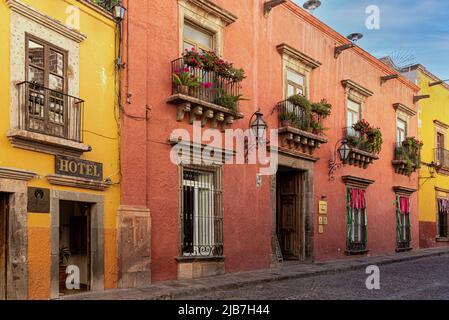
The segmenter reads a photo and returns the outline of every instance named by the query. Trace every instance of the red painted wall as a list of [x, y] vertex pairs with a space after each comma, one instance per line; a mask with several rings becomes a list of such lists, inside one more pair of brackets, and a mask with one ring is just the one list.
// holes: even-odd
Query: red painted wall
[[[347, 50], [337, 59], [333, 58], [334, 47], [343, 38], [293, 4], [284, 5], [274, 8], [268, 17], [263, 16], [263, 0], [228, 1], [217, 0], [216, 3], [237, 16], [238, 20], [224, 29], [223, 56], [246, 70], [247, 76], [243, 83], [242, 94], [252, 100], [242, 102], [241, 109], [246, 119], [236, 121], [232, 128], [248, 128], [249, 117], [260, 107], [270, 127], [277, 127], [276, 114], [270, 114], [277, 101], [283, 100], [281, 55], [276, 50], [277, 45], [285, 43], [321, 62], [322, 66], [312, 71], [310, 87], [311, 99], [316, 102], [325, 97], [333, 106], [332, 114], [325, 124], [329, 141], [316, 153], [320, 159], [315, 166], [315, 213], [320, 196], [326, 196], [329, 203], [328, 224], [323, 235], [318, 234], [317, 218], [315, 218], [314, 255], [319, 260], [344, 257], [346, 224], [345, 188], [340, 175], [353, 175], [375, 180], [367, 192], [368, 220], [368, 246], [371, 255], [394, 251], [396, 233], [393, 185], [417, 188], [417, 177], [414, 173], [411, 178], [395, 174], [391, 164], [395, 134], [395, 112], [392, 105], [399, 102], [413, 108], [414, 87], [393, 79], [380, 87], [380, 77], [393, 71], [380, 65], [360, 49]], [[122, 140], [123, 186], [122, 204], [149, 206], [152, 219], [152, 272], [154, 281], [176, 278], [177, 269], [175, 258], [178, 254], [179, 232], [178, 176], [177, 167], [170, 162], [168, 139], [173, 129], [184, 128], [191, 131], [192, 127], [187, 120], [176, 122], [176, 107], [165, 103], [171, 92], [171, 61], [179, 57], [178, 5], [176, 0], [132, 0], [124, 3], [128, 8], [128, 25], [125, 37], [126, 64], [123, 95], [132, 94], [124, 106], [127, 114], [143, 117], [148, 113], [148, 121], [124, 115]], [[270, 246], [271, 214], [269, 177], [263, 177], [262, 187], [256, 187], [257, 166], [225, 166], [224, 181], [224, 242], [227, 272], [269, 267], [270, 260]], [[374, 95], [367, 100], [364, 117], [374, 125], [381, 127], [385, 142], [379, 160], [365, 170], [349, 166], [337, 171], [335, 181], [329, 182], [327, 164], [332, 155], [335, 144], [342, 136], [342, 129], [345, 125], [345, 95], [341, 82], [345, 79], [350, 79], [373, 91]], [[412, 204], [413, 246], [418, 246], [417, 196], [413, 195]], [[411, 119], [410, 134], [417, 135], [416, 119]]]

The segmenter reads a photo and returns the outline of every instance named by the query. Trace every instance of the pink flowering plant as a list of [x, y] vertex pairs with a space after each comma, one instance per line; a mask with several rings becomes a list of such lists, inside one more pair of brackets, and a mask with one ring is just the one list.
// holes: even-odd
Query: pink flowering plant
[[192, 67], [196, 67], [208, 71], [214, 72], [218, 75], [227, 80], [234, 82], [239, 82], [243, 80], [246, 76], [244, 70], [240, 68], [235, 68], [233, 64], [220, 58], [215, 52], [211, 51], [204, 51], [200, 52], [194, 48], [191, 48], [191, 50], [185, 49], [183, 56], [184, 62], [187, 66]]
[[372, 153], [377, 154], [381, 152], [383, 141], [382, 134], [379, 128], [372, 127], [369, 122], [364, 119], [360, 120], [352, 126], [352, 129], [358, 133], [352, 135], [348, 134], [347, 136], [347, 140], [349, 144], [356, 148]]

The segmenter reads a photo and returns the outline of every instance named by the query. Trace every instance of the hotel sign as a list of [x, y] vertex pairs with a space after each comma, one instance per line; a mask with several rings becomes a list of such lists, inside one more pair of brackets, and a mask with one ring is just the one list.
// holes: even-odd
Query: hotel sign
[[78, 177], [94, 180], [101, 181], [103, 180], [103, 167], [102, 163], [93, 162], [65, 156], [55, 156], [55, 173], [62, 175]]

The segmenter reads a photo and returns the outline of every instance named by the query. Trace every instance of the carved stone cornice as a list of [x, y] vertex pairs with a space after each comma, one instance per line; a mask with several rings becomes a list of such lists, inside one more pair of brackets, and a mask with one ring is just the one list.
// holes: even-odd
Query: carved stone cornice
[[433, 120], [434, 124], [444, 129], [449, 129], [449, 125], [442, 122], [438, 120], [434, 120], [434, 122]]
[[74, 177], [55, 174], [50, 174], [45, 177], [51, 185], [59, 185], [64, 186], [81, 188], [94, 190], [103, 191], [107, 190], [112, 184], [111, 182], [97, 181], [78, 177]]
[[34, 178], [34, 177], [38, 175], [36, 173], [31, 171], [13, 168], [5, 167], [0, 167], [0, 178], [9, 179], [20, 180], [25, 181], [29, 181]]
[[348, 175], [345, 176], [341, 176], [343, 181], [346, 185], [363, 189], [369, 188], [367, 187], [375, 182], [376, 181], [364, 178]]
[[393, 186], [393, 190], [395, 193], [407, 196], [409, 196], [415, 192], [417, 191], [417, 189], [407, 188], [409, 187], [397, 186]]
[[312, 156], [316, 149], [320, 148], [320, 145], [328, 142], [328, 140], [321, 136], [292, 127], [288, 126], [289, 127], [281, 127], [278, 132], [280, 137], [281, 147], [295, 153], [303, 153]]
[[417, 112], [414, 110], [400, 103], [396, 103], [392, 105], [396, 111], [400, 111], [408, 115], [409, 116], [415, 116]]
[[221, 165], [225, 164], [227, 160], [231, 157], [235, 155], [235, 151], [226, 149], [216, 146], [211, 146], [191, 141], [183, 140], [178, 140], [174, 137], [171, 137], [168, 142], [173, 146], [175, 146], [180, 149], [178, 149], [177, 159], [178, 163], [191, 164], [202, 164], [217, 165]]
[[76, 30], [70, 28], [65, 25], [59, 21], [42, 13], [18, 0], [6, 0], [6, 4], [12, 11], [17, 13], [58, 33], [78, 43], [80, 43], [88, 37]]
[[200, 8], [205, 11], [209, 14], [216, 17], [220, 18], [226, 25], [228, 25], [235, 22], [238, 18], [238, 17], [209, 0], [181, 0], [184, 2], [190, 4], [192, 4]]
[[346, 91], [354, 91], [363, 96], [366, 98], [371, 96], [374, 94], [371, 90], [367, 89], [359, 84], [351, 80], [347, 79], [346, 80], [342, 80], [341, 84], [345, 87]]
[[308, 67], [312, 69], [319, 67], [322, 63], [318, 61], [303, 53], [289, 45], [284, 43], [282, 43], [276, 47], [279, 53], [288, 55], [299, 61], [304, 64]]

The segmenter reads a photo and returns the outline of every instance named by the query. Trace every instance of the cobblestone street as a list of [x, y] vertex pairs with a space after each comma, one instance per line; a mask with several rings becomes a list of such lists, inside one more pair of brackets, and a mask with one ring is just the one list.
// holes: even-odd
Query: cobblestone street
[[365, 281], [368, 276], [363, 269], [335, 274], [318, 276], [307, 278], [286, 280], [242, 287], [230, 290], [219, 290], [200, 295], [177, 297], [181, 299], [233, 299], [285, 299], [289, 300], [306, 299], [442, 299], [449, 300], [449, 255], [434, 257], [380, 266], [380, 290], [366, 290]]

